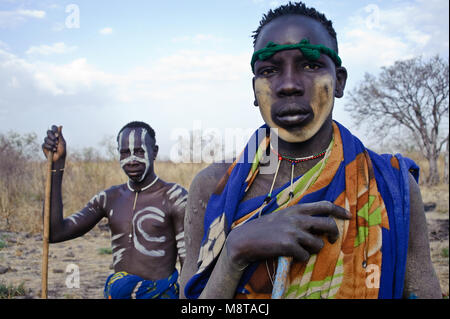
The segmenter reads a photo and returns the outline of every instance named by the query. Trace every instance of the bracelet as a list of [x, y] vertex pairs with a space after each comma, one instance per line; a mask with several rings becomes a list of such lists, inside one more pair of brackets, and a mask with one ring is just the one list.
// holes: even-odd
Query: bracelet
[[51, 172], [54, 173], [58, 171], [60, 172], [65, 170], [64, 169], [63, 167], [62, 169], [56, 170], [57, 169], [52, 169]]

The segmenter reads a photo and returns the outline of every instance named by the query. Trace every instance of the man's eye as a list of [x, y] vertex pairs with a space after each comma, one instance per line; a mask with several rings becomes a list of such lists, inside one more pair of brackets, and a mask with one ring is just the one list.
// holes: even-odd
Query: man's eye
[[136, 149], [134, 153], [137, 154], [141, 155], [145, 153], [146, 152], [142, 149]]
[[316, 64], [308, 63], [309, 64], [305, 64], [303, 68], [306, 70], [316, 70], [320, 68], [320, 66]]
[[273, 68], [265, 68], [261, 70], [260, 70], [259, 74], [262, 76], [267, 76], [276, 72], [277, 71]]

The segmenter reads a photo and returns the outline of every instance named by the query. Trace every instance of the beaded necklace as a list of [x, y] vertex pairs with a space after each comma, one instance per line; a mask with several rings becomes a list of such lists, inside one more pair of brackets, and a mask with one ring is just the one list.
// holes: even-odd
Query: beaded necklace
[[[320, 152], [306, 157], [302, 157], [296, 158], [285, 156], [278, 153], [277, 151], [273, 149], [272, 145], [270, 145], [271, 150], [276, 156], [277, 154], [278, 162], [277, 166], [270, 190], [267, 196], [264, 201], [264, 204], [267, 204], [271, 201], [272, 193], [277, 176], [282, 159], [291, 163], [291, 175], [290, 186], [291, 190], [289, 194], [290, 199], [292, 199], [294, 195], [293, 190], [293, 183], [294, 169], [296, 164], [321, 157], [325, 155], [328, 149], [328, 148]], [[261, 208], [260, 214], [262, 210]]]
[[[277, 176], [280, 166], [282, 160], [285, 160], [291, 163], [291, 175], [290, 182], [289, 203], [294, 196], [293, 188], [293, 184], [294, 170], [296, 164], [308, 161], [309, 160], [316, 159], [324, 156], [330, 147], [318, 153], [305, 157], [301, 157], [297, 158], [285, 156], [280, 154], [270, 145], [271, 150], [276, 156], [277, 154], [278, 162], [277, 166], [270, 190], [258, 214], [258, 218], [259, 218], [264, 207], [271, 201], [272, 193]], [[265, 263], [268, 276], [273, 287], [274, 284], [275, 270], [275, 263], [273, 259], [272, 263], [273, 271], [273, 276], [271, 276], [267, 260], [266, 259]]]

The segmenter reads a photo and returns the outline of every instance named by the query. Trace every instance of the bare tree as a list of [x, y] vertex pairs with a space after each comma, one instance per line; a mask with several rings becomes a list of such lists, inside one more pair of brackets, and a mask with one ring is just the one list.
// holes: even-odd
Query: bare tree
[[443, 147], [449, 140], [448, 122], [449, 92], [449, 62], [438, 56], [435, 56], [426, 61], [419, 57], [403, 61], [398, 61], [389, 67], [382, 67], [380, 74], [376, 76], [366, 73], [364, 79], [354, 91], [350, 92], [348, 101], [345, 110], [350, 112], [354, 117], [357, 126], [365, 125], [370, 137], [383, 137], [390, 136], [398, 139], [401, 137], [389, 135], [396, 128], [404, 128], [413, 136], [418, 148], [429, 162], [429, 173], [425, 180], [428, 184], [433, 185], [439, 183], [439, 176], [437, 162]]
[[449, 142], [447, 139], [447, 145], [444, 157], [444, 182], [448, 184], [449, 182]]

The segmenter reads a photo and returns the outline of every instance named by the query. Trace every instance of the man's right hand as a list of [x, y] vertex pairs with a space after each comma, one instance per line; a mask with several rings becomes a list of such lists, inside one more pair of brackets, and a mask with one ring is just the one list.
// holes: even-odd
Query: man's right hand
[[[299, 261], [307, 261], [311, 254], [318, 253], [325, 244], [321, 238], [324, 234], [330, 243], [334, 243], [340, 236], [336, 223], [332, 217], [347, 220], [351, 218], [351, 214], [345, 209], [327, 201], [295, 205], [279, 211], [257, 218], [232, 230], [228, 236], [226, 243], [227, 252], [234, 264], [239, 267], [245, 267], [252, 262], [263, 260], [273, 257], [284, 256], [290, 256]], [[314, 215], [325, 215], [325, 217]]]
[[44, 153], [47, 158], [50, 151], [54, 152], [53, 153], [53, 162], [60, 160], [64, 161], [66, 156], [66, 143], [63, 137], [62, 132], [62, 126], [58, 126], [52, 125], [51, 129], [47, 131], [47, 135], [44, 140], [42, 147]]

